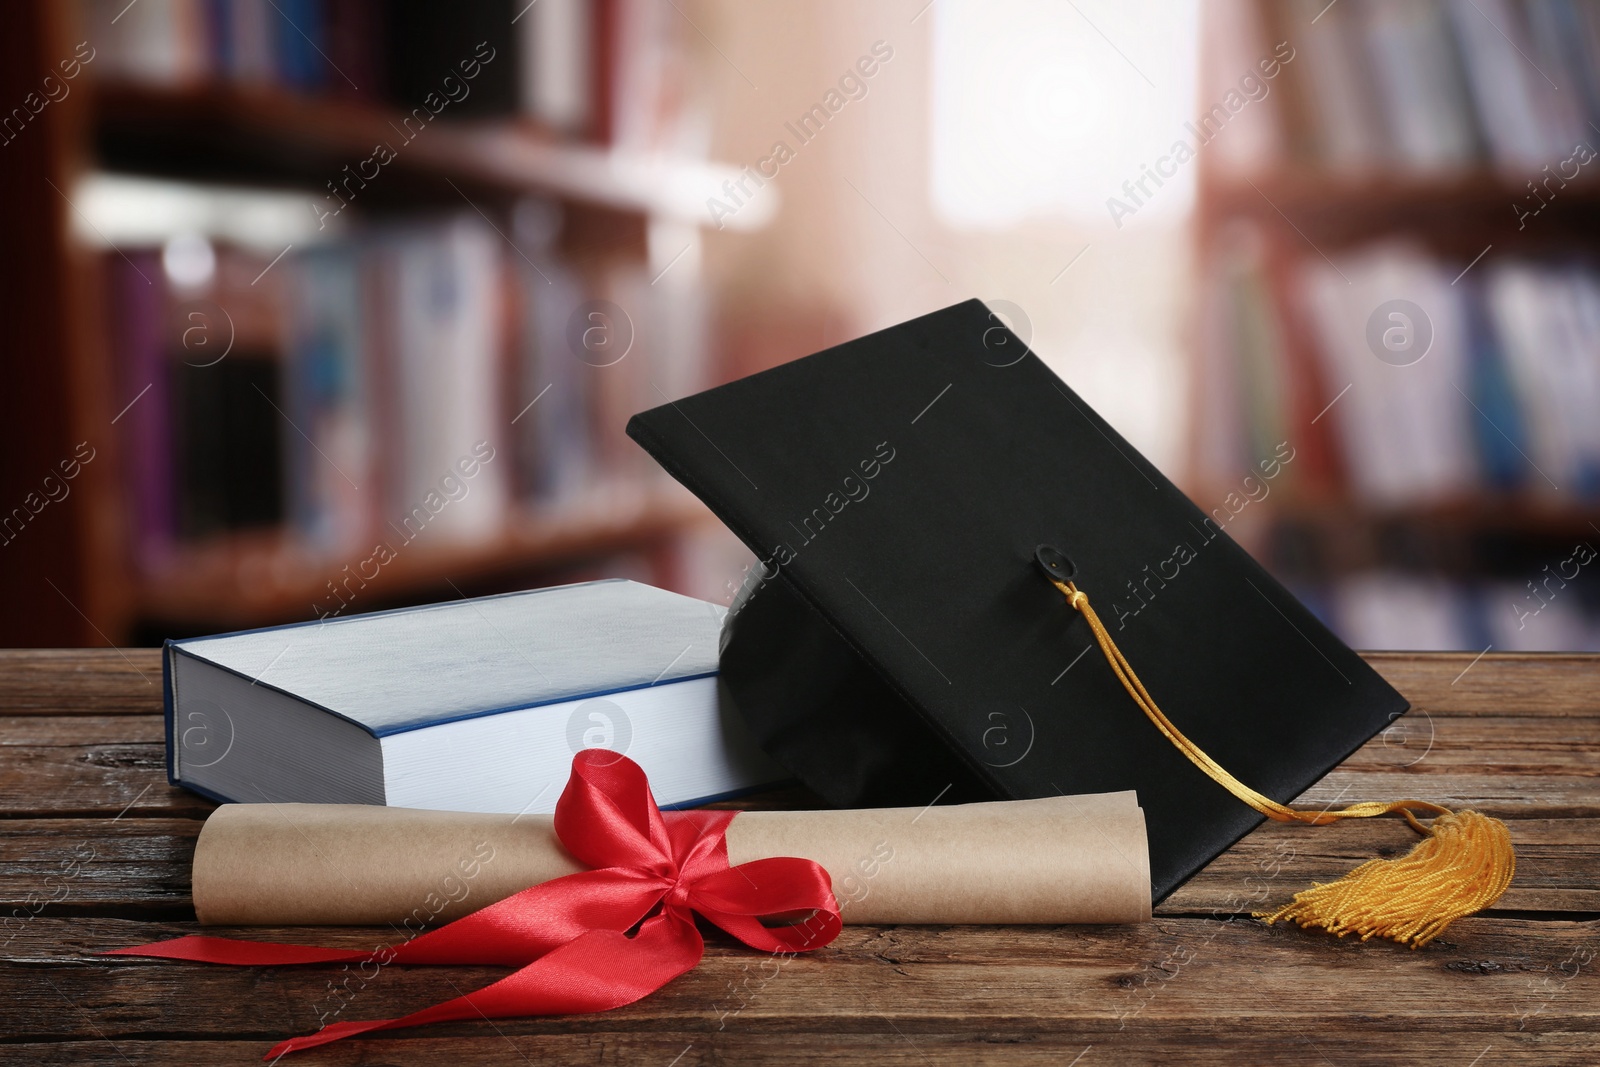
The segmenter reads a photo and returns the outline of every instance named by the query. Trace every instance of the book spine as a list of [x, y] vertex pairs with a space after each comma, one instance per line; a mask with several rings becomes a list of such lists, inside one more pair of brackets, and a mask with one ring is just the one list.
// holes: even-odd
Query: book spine
[[181, 784], [176, 756], [175, 684], [174, 679], [174, 642], [170, 639], [165, 642], [162, 650], [163, 678], [163, 712], [166, 766], [169, 785], [176, 786]]
[[135, 251], [126, 258], [113, 254], [107, 257], [114, 337], [122, 352], [117, 383], [119, 399], [127, 406], [118, 417], [124, 460], [124, 482], [131, 502], [133, 553], [137, 565], [147, 570], [158, 566], [171, 552], [174, 534], [174, 488], [172, 478], [172, 443], [169, 435], [171, 370], [167, 356], [167, 291], [159, 254]]

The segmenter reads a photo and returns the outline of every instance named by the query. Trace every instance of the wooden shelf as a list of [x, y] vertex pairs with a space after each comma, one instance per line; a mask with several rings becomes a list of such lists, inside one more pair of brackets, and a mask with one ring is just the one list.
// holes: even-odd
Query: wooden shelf
[[[1485, 168], [1450, 171], [1432, 175], [1385, 172], [1341, 172], [1289, 165], [1246, 177], [1207, 171], [1208, 202], [1244, 210], [1273, 210], [1263, 199], [1263, 193], [1280, 208], [1346, 208], [1362, 202], [1379, 202], [1398, 209], [1446, 201], [1459, 205], [1487, 202], [1504, 205], [1528, 195], [1526, 182], [1540, 175], [1532, 172], [1522, 177]], [[1569, 198], [1600, 202], [1600, 181], [1585, 173], [1556, 193], [1556, 201]]]
[[1401, 526], [1456, 530], [1471, 534], [1512, 534], [1554, 538], [1572, 536], [1600, 541], [1600, 503], [1538, 494], [1497, 494], [1487, 493], [1424, 504], [1399, 507], [1381, 507], [1354, 500], [1297, 501], [1286, 499], [1275, 506], [1272, 512], [1275, 520], [1313, 526], [1346, 528], [1358, 524], [1365, 527]]
[[[314, 98], [270, 90], [220, 86], [170, 88], [115, 82], [95, 86], [91, 103], [91, 127], [101, 165], [109, 169], [196, 180], [301, 186], [319, 193], [374, 156], [376, 145], [387, 144], [395, 154], [388, 164], [367, 163], [366, 173], [378, 172], [359, 193], [375, 206], [431, 198], [459, 202], [462, 196], [542, 193], [600, 207], [704, 225], [711, 221], [705, 202], [741, 173], [734, 167], [699, 161], [619, 153], [591, 145], [558, 142], [539, 136], [516, 120], [452, 121], [446, 113], [419, 129], [413, 120], [409, 141], [404, 112], [332, 98]], [[779, 191], [770, 189], [724, 220], [728, 229], [753, 230], [765, 225], [776, 211]]]
[[[714, 520], [708, 510], [685, 491], [671, 485], [634, 494], [617, 493], [565, 508], [560, 515], [526, 513], [515, 517], [498, 537], [475, 543], [401, 545], [352, 601], [350, 612], [370, 611], [372, 603], [522, 568], [552, 565], [652, 543]], [[135, 600], [138, 615], [151, 620], [191, 622], [238, 628], [316, 617], [316, 606], [338, 607], [327, 583], [341, 583], [371, 552], [353, 550], [339, 556], [315, 553], [287, 536], [276, 532], [225, 537], [187, 547], [159, 571], [136, 578]]]
[[1529, 561], [1563, 558], [1579, 543], [1600, 544], [1600, 504], [1520, 495], [1486, 495], [1422, 505], [1385, 508], [1333, 500], [1297, 501], [1286, 498], [1261, 512], [1254, 546], [1278, 573], [1324, 578], [1398, 567], [1467, 578], [1498, 572], [1520, 573], [1531, 568]]
[[1345, 174], [1300, 167], [1283, 167], [1248, 176], [1203, 171], [1199, 198], [1203, 226], [1211, 229], [1239, 216], [1275, 226], [1290, 224], [1311, 242], [1337, 244], [1367, 241], [1395, 234], [1421, 235], [1475, 252], [1488, 242], [1516, 239], [1522, 248], [1532, 243], [1571, 241], [1574, 229], [1590, 233], [1600, 232], [1600, 181], [1587, 171], [1559, 190], [1542, 212], [1521, 221], [1513, 205], [1536, 206], [1526, 184], [1536, 173], [1519, 176], [1483, 167], [1428, 176], [1382, 172]]

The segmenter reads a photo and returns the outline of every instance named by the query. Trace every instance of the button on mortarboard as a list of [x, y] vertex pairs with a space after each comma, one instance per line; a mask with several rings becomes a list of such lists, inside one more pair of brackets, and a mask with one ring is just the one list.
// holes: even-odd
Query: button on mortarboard
[[1056, 547], [1046, 544], [1041, 544], [1035, 549], [1034, 560], [1046, 576], [1056, 581], [1065, 582], [1071, 581], [1076, 573], [1076, 567], [1069, 556]]

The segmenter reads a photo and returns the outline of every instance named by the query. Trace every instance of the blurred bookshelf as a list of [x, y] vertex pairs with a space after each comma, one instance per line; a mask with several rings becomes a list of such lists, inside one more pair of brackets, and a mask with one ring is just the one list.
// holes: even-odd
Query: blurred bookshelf
[[[96, 88], [93, 119], [97, 151], [104, 167], [188, 179], [305, 184], [314, 189], [354, 160], [366, 159], [379, 142], [396, 140], [396, 122], [406, 114], [398, 109], [303, 97], [284, 91], [230, 87], [163, 87], [124, 82]], [[389, 164], [404, 176], [392, 187], [373, 182], [373, 199], [386, 204], [419, 200], [430, 195], [443, 202], [460, 197], [449, 185], [473, 195], [530, 193], [562, 197], [585, 207], [699, 224], [705, 217], [705, 192], [738, 175], [737, 169], [569, 142], [523, 128], [430, 129]], [[771, 219], [768, 200], [726, 218], [727, 229], [755, 229]]]
[[[120, 644], [215, 630], [262, 626], [610, 573], [684, 587], [696, 538], [716, 529], [709, 513], [622, 435], [628, 415], [721, 381], [710, 303], [698, 276], [705, 197], [739, 172], [707, 161], [682, 24], [665, 0], [467, 0], [449, 5], [368, 0], [80, 0], [19, 3], [0, 49], [0, 99], [19, 106], [0, 130], [0, 186], [12, 206], [4, 214], [14, 389], [0, 397], [0, 432], [8, 458], [0, 477], [0, 645]], [[725, 221], [734, 230], [762, 227], [777, 203], [772, 195]]]
[[1588, 650], [1600, 648], [1600, 427], [1600, 4], [1586, 0], [1422, 0], [1401, 4], [1356, 0], [1210, 0], [1205, 6], [1197, 123], [1196, 314], [1190, 494], [1356, 647]]

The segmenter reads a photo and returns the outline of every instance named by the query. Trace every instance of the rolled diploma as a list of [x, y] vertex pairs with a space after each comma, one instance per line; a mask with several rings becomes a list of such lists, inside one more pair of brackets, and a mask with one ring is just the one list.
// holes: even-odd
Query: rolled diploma
[[[828, 871], [846, 923], [1111, 923], [1149, 920], [1151, 913], [1148, 855], [1142, 809], [1132, 791], [1034, 800], [891, 809], [740, 812], [726, 831], [730, 865], [776, 855], [814, 859]], [[415, 932], [450, 921], [534, 885], [585, 869], [562, 849], [550, 817], [444, 812], [362, 805], [228, 804], [215, 811], [203, 826], [193, 862], [193, 898], [200, 923], [235, 925], [391, 925]]]

